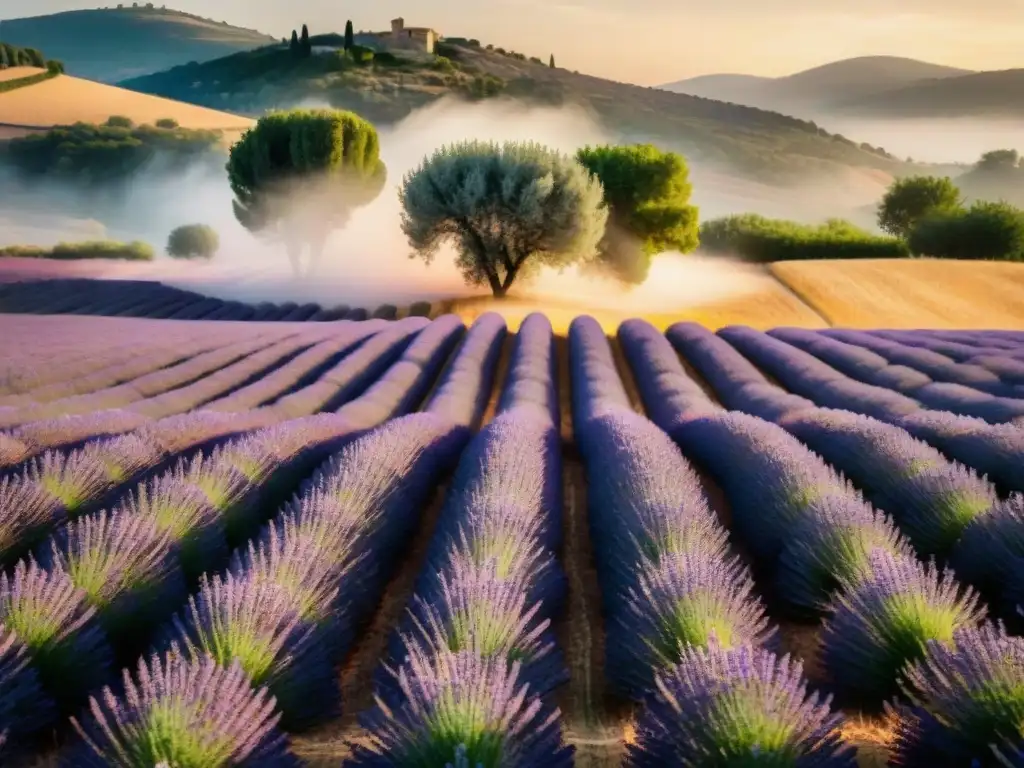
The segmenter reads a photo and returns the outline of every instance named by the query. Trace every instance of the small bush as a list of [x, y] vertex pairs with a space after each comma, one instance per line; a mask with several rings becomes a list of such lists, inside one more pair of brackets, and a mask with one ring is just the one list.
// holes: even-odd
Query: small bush
[[178, 121], [172, 118], [163, 118], [156, 121], [155, 126], [161, 129], [175, 129], [180, 127]]
[[966, 210], [949, 210], [936, 212], [923, 218], [911, 231], [908, 240], [909, 249], [916, 255], [951, 259], [1024, 261], [1024, 212], [1007, 203], [977, 202]]
[[409, 316], [429, 317], [432, 307], [431, 303], [426, 301], [420, 301], [412, 304], [409, 309]]
[[375, 59], [375, 53], [372, 49], [358, 45], [353, 45], [348, 52], [349, 55], [353, 61], [359, 64], [367, 64], [372, 63]]
[[442, 56], [437, 56], [432, 64], [432, 68], [438, 71], [446, 73], [450, 73], [455, 71], [455, 66], [449, 57]]
[[187, 259], [198, 258], [210, 259], [214, 256], [219, 248], [219, 235], [212, 227], [202, 224], [193, 224], [178, 227], [170, 233], [166, 250], [167, 254], [174, 258], [183, 258]]
[[852, 259], [867, 258], [903, 258], [909, 255], [907, 245], [900, 239], [874, 235], [858, 228], [846, 221], [833, 219], [819, 226], [805, 225], [790, 221], [769, 219], [755, 214], [741, 214], [707, 221], [700, 228], [701, 251], [737, 256], [748, 261], [759, 263], [792, 260]]
[[131, 118], [124, 116], [110, 116], [105, 124], [107, 127], [120, 128], [130, 128], [134, 127], [134, 122]]
[[64, 64], [57, 60], [48, 60], [46, 63], [47, 72], [52, 75], [64, 74], [65, 69]]

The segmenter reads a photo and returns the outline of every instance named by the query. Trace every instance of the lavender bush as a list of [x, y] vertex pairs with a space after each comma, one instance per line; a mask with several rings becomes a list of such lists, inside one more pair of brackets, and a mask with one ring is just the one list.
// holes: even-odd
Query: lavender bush
[[0, 622], [0, 757], [5, 757], [5, 746], [8, 752], [17, 740], [38, 732], [56, 720], [57, 712], [55, 704], [42, 688], [36, 670], [31, 664], [30, 654], [15, 632]]

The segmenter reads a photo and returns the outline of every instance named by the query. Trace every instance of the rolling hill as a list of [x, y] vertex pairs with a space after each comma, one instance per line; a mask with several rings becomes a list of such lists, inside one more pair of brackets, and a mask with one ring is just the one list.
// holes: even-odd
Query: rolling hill
[[860, 104], [904, 88], [925, 85], [941, 86], [945, 81], [977, 74], [970, 71], [894, 56], [872, 56], [854, 58], [838, 61], [783, 77], [771, 78], [734, 74], [707, 75], [660, 86], [666, 90], [805, 116], [813, 116], [831, 112], [843, 105], [853, 111]]
[[985, 117], [1018, 118], [1024, 117], [1024, 68], [998, 71], [989, 71], [933, 80], [923, 80], [899, 88], [848, 99], [835, 104], [838, 112], [857, 116], [891, 118]]
[[172, 10], [141, 6], [137, 8], [113, 8], [73, 11], [35, 17], [3, 19], [3, 40], [14, 45], [44, 50], [48, 57], [63, 61], [68, 72], [80, 77], [107, 82], [114, 82], [130, 77], [153, 72], [191, 61], [205, 61], [272, 42], [276, 39], [258, 31], [231, 26], [222, 22]]
[[283, 108], [313, 101], [353, 110], [381, 125], [391, 124], [448, 94], [478, 101], [487, 98], [510, 97], [533, 104], [553, 106], [576, 105], [595, 117], [617, 140], [652, 141], [685, 154], [694, 162], [713, 164], [728, 172], [777, 185], [854, 168], [893, 174], [905, 171], [905, 164], [879, 149], [828, 133], [811, 122], [768, 111], [604, 79], [550, 67], [539, 61], [470, 44], [447, 42], [441, 47], [447, 61], [409, 61], [399, 58], [361, 66], [329, 54], [296, 60], [284, 46], [271, 46], [121, 82], [125, 88], [256, 116], [269, 108]]

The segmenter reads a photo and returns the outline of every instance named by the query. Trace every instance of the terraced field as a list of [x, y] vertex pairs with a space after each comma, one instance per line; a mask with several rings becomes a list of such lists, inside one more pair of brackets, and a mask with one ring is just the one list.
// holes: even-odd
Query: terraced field
[[578, 317], [561, 337], [542, 314], [530, 315], [510, 334], [503, 318], [489, 312], [467, 326], [456, 316], [276, 323], [19, 314], [0, 315], [0, 725], [3, 765], [494, 766], [857, 765], [1022, 766], [1020, 707], [1024, 651], [1016, 609], [1024, 584], [1024, 392], [1024, 332], [706, 329], [690, 322], [660, 330], [643, 320], [627, 320], [610, 339], [593, 317]]

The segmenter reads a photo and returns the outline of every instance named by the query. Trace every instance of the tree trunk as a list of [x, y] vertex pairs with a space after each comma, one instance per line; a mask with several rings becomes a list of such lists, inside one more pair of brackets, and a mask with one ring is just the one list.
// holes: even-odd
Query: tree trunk
[[297, 278], [302, 276], [301, 263], [301, 244], [289, 238], [285, 243], [288, 256], [292, 266], [294, 276]]

